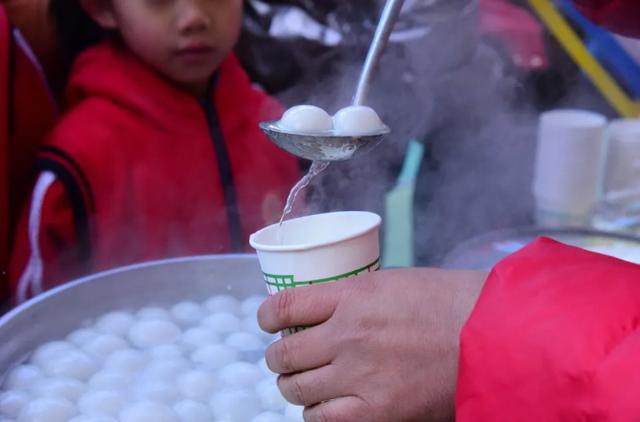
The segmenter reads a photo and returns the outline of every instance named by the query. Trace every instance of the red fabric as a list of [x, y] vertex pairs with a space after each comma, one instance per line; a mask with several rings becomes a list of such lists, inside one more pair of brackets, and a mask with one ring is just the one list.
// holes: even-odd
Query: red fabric
[[640, 420], [640, 330], [640, 266], [571, 247], [543, 238], [498, 264], [487, 280], [478, 303], [461, 335], [461, 351], [457, 398], [457, 420], [462, 422], [505, 421], [611, 421], [616, 422]]
[[8, 270], [10, 239], [10, 232], [9, 191], [10, 187], [9, 176], [9, 136], [8, 125], [9, 107], [8, 103], [9, 99], [9, 68], [11, 37], [10, 32], [10, 26], [4, 8], [0, 5], [0, 303], [8, 296]]
[[637, 0], [574, 0], [578, 8], [589, 18], [595, 23], [615, 32], [625, 35], [635, 37], [640, 37], [640, 2]]
[[480, 0], [480, 25], [482, 34], [495, 39], [504, 46], [516, 66], [526, 69], [535, 70], [548, 67], [548, 61], [544, 42], [543, 29], [527, 10], [503, 0]]
[[0, 5], [0, 301], [8, 297], [9, 291], [9, 252], [21, 208], [25, 205], [34, 178], [33, 165], [37, 148], [53, 125], [56, 115], [55, 105], [50, 94], [46, 81], [28, 47], [20, 38], [16, 37], [2, 5]]
[[[216, 154], [203, 108], [195, 98], [177, 89], [122, 48], [104, 43], [84, 53], [75, 64], [68, 93], [73, 105], [57, 126], [40, 156], [42, 169], [51, 169], [52, 162], [69, 175], [77, 189], [75, 202], [81, 200], [88, 212], [88, 233], [90, 241], [90, 261], [68, 265], [85, 251], [77, 249], [81, 236], [77, 215], [72, 210], [74, 194], [67, 185], [57, 184], [47, 192], [40, 229], [40, 244], [44, 261], [44, 287], [48, 288], [74, 277], [80, 272], [93, 272], [136, 262], [178, 256], [229, 252], [230, 239], [223, 191]], [[271, 144], [259, 130], [258, 122], [278, 116], [282, 111], [276, 102], [253, 87], [235, 57], [231, 56], [221, 66], [213, 97], [230, 159], [242, 228], [242, 239], [248, 251], [248, 234], [278, 219], [289, 190], [299, 176], [296, 159]], [[12, 278], [14, 289], [30, 255], [24, 222], [12, 264]]]
[[12, 146], [10, 154], [11, 158], [11, 168], [12, 202], [16, 205], [12, 211], [12, 227], [16, 224], [21, 210], [28, 198], [35, 174], [33, 170], [38, 148], [44, 141], [46, 136], [55, 124], [57, 114], [55, 102], [39, 65], [29, 51], [22, 47], [29, 47], [17, 41], [14, 47], [14, 59], [12, 75], [13, 94], [11, 98], [12, 113], [11, 118], [11, 134]]

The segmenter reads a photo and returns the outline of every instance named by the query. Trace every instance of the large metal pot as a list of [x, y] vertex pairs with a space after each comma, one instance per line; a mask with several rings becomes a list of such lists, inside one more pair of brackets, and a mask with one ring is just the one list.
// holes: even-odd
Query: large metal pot
[[110, 311], [121, 309], [134, 309], [152, 305], [165, 306], [184, 300], [202, 301], [213, 295], [223, 293], [233, 295], [240, 299], [256, 294], [267, 294], [257, 259], [254, 255], [222, 255], [184, 258], [146, 263], [113, 270], [87, 277], [67, 284], [47, 292], [16, 308], [0, 318], [0, 376], [10, 368], [26, 359], [31, 351], [42, 343], [63, 338], [87, 320], [93, 319]]

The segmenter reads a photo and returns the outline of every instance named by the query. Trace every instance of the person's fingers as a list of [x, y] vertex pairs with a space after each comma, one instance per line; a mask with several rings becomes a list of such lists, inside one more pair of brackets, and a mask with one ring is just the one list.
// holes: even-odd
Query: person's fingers
[[335, 343], [331, 341], [333, 337], [329, 329], [324, 326], [315, 326], [291, 335], [284, 337], [273, 343], [268, 347], [265, 353], [266, 361], [270, 370], [278, 374], [288, 374], [318, 368], [328, 364], [335, 358], [336, 352]]
[[282, 394], [289, 402], [297, 405], [310, 406], [339, 397], [347, 393], [341, 387], [342, 384], [336, 381], [339, 374], [338, 370], [335, 365], [330, 364], [325, 366], [309, 371], [288, 375], [281, 375], [278, 379], [278, 386]]
[[268, 332], [273, 333], [292, 327], [317, 325], [325, 321], [333, 314], [338, 302], [343, 288], [342, 283], [328, 283], [320, 285], [287, 289], [267, 299], [258, 310], [258, 320], [262, 329]]
[[305, 422], [343, 422], [381, 420], [380, 415], [374, 415], [372, 410], [367, 402], [360, 398], [355, 396], [348, 396], [335, 399], [318, 404], [314, 406], [305, 408], [303, 415]]

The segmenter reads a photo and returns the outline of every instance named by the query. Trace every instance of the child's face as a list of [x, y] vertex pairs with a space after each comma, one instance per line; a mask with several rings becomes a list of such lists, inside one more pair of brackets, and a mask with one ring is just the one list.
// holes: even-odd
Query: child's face
[[242, 0], [111, 0], [111, 6], [107, 6], [113, 28], [119, 31], [124, 41], [132, 51], [171, 80], [196, 95], [202, 95], [205, 91], [210, 77], [234, 46], [239, 34], [242, 16]]

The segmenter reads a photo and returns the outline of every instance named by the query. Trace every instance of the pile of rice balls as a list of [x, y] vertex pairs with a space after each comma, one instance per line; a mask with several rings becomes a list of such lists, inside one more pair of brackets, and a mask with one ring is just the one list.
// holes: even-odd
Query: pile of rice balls
[[302, 408], [287, 403], [277, 388], [275, 375], [267, 369], [264, 359], [264, 350], [276, 337], [263, 333], [257, 325], [256, 312], [265, 297], [253, 296], [241, 301], [230, 295], [217, 295], [202, 303], [182, 302], [169, 307], [149, 307], [137, 310], [121, 310], [109, 313], [86, 323], [63, 339], [43, 344], [33, 352], [27, 362], [10, 370], [4, 378], [0, 391], [0, 421], [35, 422], [187, 422], [302, 422]]

